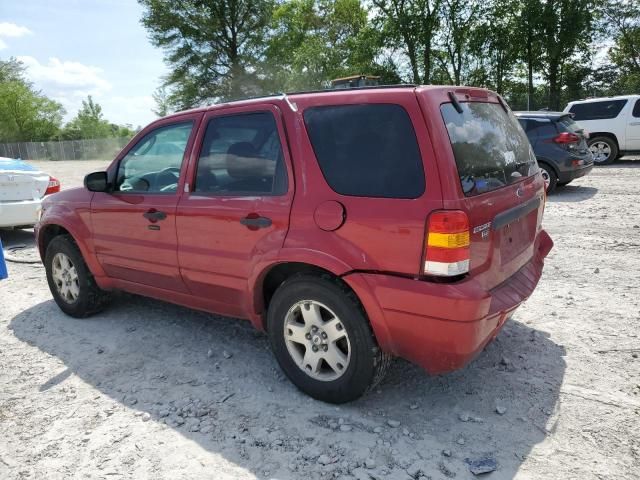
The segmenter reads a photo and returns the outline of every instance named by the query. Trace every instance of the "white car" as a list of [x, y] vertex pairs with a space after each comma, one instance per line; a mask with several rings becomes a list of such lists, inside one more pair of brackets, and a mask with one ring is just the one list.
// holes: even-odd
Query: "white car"
[[589, 132], [590, 137], [588, 142], [596, 164], [602, 165], [611, 163], [620, 156], [635, 154], [640, 154], [640, 94], [623, 96], [595, 98], [570, 102], [563, 111], [573, 113], [573, 119]]
[[31, 165], [20, 160], [0, 157], [0, 227], [15, 227], [26, 228], [37, 224], [42, 198], [46, 195], [60, 191], [60, 182], [54, 178]]

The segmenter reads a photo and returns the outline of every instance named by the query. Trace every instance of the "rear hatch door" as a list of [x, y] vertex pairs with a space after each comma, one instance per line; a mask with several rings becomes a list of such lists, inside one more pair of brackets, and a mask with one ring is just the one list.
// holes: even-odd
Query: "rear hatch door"
[[[486, 289], [494, 288], [514, 274], [533, 257], [536, 238], [540, 230], [544, 205], [544, 186], [533, 151], [526, 135], [514, 115], [495, 93], [474, 89], [459, 89], [442, 97], [437, 106], [430, 100], [432, 117], [437, 113], [442, 129], [442, 137], [448, 140], [438, 150], [445, 209], [462, 210], [468, 214], [470, 228], [470, 274]], [[433, 125], [434, 134], [439, 127], [434, 120]]]
[[567, 148], [573, 153], [579, 155], [585, 155], [589, 153], [589, 149], [587, 141], [589, 136], [585, 129], [573, 120], [573, 119], [570, 113], [559, 118], [557, 122], [557, 126], [560, 133], [565, 132], [572, 134], [578, 137], [578, 142], [572, 142], [567, 144]]

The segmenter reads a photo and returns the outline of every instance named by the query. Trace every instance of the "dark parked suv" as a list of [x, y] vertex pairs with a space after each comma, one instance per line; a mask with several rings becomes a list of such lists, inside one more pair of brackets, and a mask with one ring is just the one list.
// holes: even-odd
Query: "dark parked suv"
[[122, 290], [250, 321], [256, 328], [267, 332], [277, 361], [294, 384], [309, 395], [330, 402], [348, 402], [380, 381], [393, 355], [407, 359], [435, 374], [462, 368], [490, 342], [519, 305], [533, 293], [553, 242], [542, 227], [545, 186], [526, 136], [502, 98], [487, 89], [407, 86], [304, 93], [254, 99], [189, 110], [160, 119], [143, 129], [104, 171], [87, 175], [84, 188], [66, 190], [45, 201], [36, 233], [51, 292], [59, 307], [70, 316], [85, 317], [107, 306], [112, 290]]
[[532, 146], [542, 173], [548, 193], [553, 192], [557, 185], [563, 186], [578, 178], [588, 174], [593, 167], [593, 158], [587, 143], [588, 135], [573, 119], [571, 113], [555, 112], [514, 112], [526, 133]]

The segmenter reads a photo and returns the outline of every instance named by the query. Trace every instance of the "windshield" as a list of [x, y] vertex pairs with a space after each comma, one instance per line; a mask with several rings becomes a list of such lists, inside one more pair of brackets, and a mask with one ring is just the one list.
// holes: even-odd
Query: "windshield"
[[452, 146], [463, 191], [468, 196], [484, 193], [516, 182], [525, 177], [535, 174], [538, 170], [536, 159], [526, 135], [515, 117], [504, 110], [500, 104], [492, 103], [468, 102], [459, 104], [463, 111], [459, 113], [451, 103], [441, 105], [441, 112], [447, 128]]

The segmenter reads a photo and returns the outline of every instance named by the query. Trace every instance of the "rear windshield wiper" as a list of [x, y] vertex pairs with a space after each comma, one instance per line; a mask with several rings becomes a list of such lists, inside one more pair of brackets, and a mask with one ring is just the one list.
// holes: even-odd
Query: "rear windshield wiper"
[[461, 106], [454, 93], [455, 92], [450, 91], [449, 90], [448, 95], [455, 109], [459, 114], [463, 114], [463, 110]]
[[499, 95], [497, 95], [497, 98], [504, 111], [508, 114], [509, 112], [508, 108], [502, 97]]

